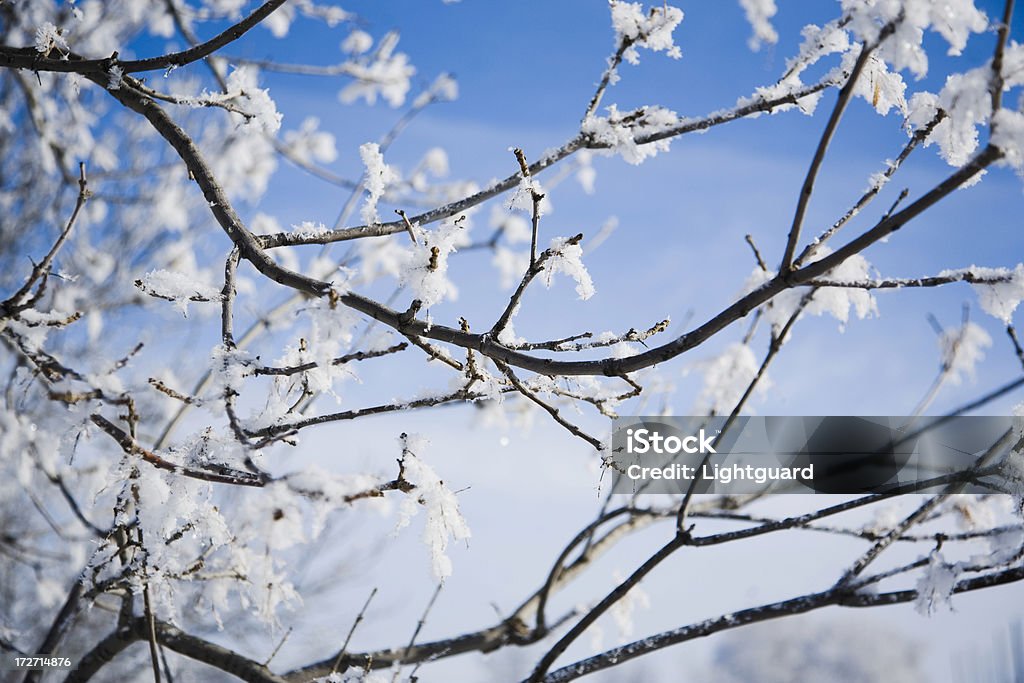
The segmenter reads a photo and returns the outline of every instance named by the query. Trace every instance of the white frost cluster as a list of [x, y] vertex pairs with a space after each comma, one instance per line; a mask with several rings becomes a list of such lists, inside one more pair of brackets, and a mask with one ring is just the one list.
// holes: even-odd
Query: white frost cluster
[[[967, 270], [979, 276], [988, 278], [1007, 277], [1007, 281], [991, 284], [973, 284], [981, 308], [988, 314], [1007, 324], [1011, 324], [1013, 313], [1024, 298], [1024, 264], [1019, 264], [1012, 270], [1005, 268], [990, 268], [975, 266], [970, 266]], [[943, 271], [940, 276], [949, 273], [953, 273], [957, 271]]]
[[381, 223], [377, 210], [377, 205], [389, 185], [399, 180], [399, 174], [391, 167], [384, 162], [383, 156], [377, 143], [365, 143], [358, 148], [361, 159], [365, 167], [364, 184], [368, 195], [361, 211], [361, 218], [366, 225]]
[[[746, 344], [735, 342], [726, 347], [718, 356], [699, 362], [690, 368], [684, 369], [684, 374], [688, 374], [691, 370], [696, 370], [703, 375], [702, 388], [695, 401], [695, 414], [719, 413], [726, 410], [731, 410], [737, 404], [758, 371], [759, 365], [751, 348]], [[765, 375], [758, 384], [758, 391], [763, 392], [770, 386], [770, 382]]]
[[[867, 290], [854, 287], [820, 287], [800, 315], [830, 315], [840, 322], [840, 330], [849, 320], [851, 309], [860, 320], [878, 314], [876, 298]], [[764, 309], [764, 316], [776, 330], [782, 328], [797, 310], [807, 291], [799, 288], [790, 288], [776, 295]], [[854, 282], [869, 279], [871, 274], [871, 264], [860, 254], [855, 254], [824, 275], [822, 279], [839, 282]], [[755, 268], [745, 284], [741, 294], [744, 295], [761, 287], [775, 276], [775, 272]], [[820, 258], [828, 255], [833, 250], [823, 245], [816, 248], [815, 257]]]
[[410, 88], [410, 80], [417, 70], [408, 61], [408, 55], [395, 51], [399, 38], [397, 33], [392, 32], [385, 35], [369, 58], [358, 57], [347, 63], [347, 73], [354, 78], [353, 82], [347, 85], [339, 92], [338, 97], [343, 104], [348, 104], [361, 98], [371, 105], [381, 96], [391, 107], [397, 107], [402, 105]]
[[424, 307], [428, 309], [441, 301], [457, 299], [458, 291], [455, 285], [448, 277], [448, 256], [466, 241], [465, 230], [455, 223], [446, 221], [435, 230], [421, 232], [423, 242], [418, 240], [405, 254], [400, 270], [401, 282], [410, 289], [415, 299], [419, 300]]
[[777, 12], [776, 0], [740, 0], [740, 4], [745, 11], [746, 17], [753, 30], [753, 34], [747, 43], [752, 50], [758, 50], [762, 44], [775, 44], [778, 39], [778, 35], [771, 23], [771, 19]]
[[407, 438], [403, 462], [405, 479], [417, 487], [415, 491], [403, 500], [395, 533], [410, 524], [412, 518], [417, 515], [422, 507], [427, 512], [423, 538], [431, 554], [433, 575], [436, 580], [442, 581], [452, 574], [452, 563], [446, 552], [450, 540], [468, 540], [472, 534], [460, 511], [455, 494], [446, 486], [433, 469], [416, 454], [423, 452], [427, 443], [424, 438], [413, 435]]
[[217, 301], [221, 300], [221, 292], [219, 288], [205, 283], [199, 282], [192, 276], [160, 269], [156, 269], [148, 273], [140, 280], [138, 285], [141, 290], [149, 294], [172, 301], [176, 309], [186, 317], [190, 301], [198, 300]]
[[916, 586], [918, 594], [915, 600], [915, 609], [924, 616], [928, 616], [935, 612], [938, 608], [944, 606], [951, 609], [951, 598], [959, 573], [955, 565], [948, 563], [939, 551], [935, 550], [929, 555], [929, 562]]
[[979, 141], [978, 126], [986, 122], [992, 113], [990, 96], [988, 90], [990, 69], [986, 66], [962, 73], [950, 75], [938, 95], [927, 92], [916, 93], [910, 100], [908, 122], [915, 129], [923, 127], [935, 117], [940, 108], [947, 116], [938, 124], [925, 142], [925, 146], [938, 144], [940, 156], [952, 166], [961, 167], [977, 149]]
[[576, 283], [576, 291], [580, 299], [584, 300], [588, 299], [595, 294], [595, 289], [591, 278], [582, 260], [583, 249], [579, 244], [570, 244], [565, 238], [555, 238], [551, 241], [550, 248], [554, 253], [546, 262], [542, 277], [545, 285], [550, 288], [555, 274], [561, 273], [570, 276]]
[[961, 328], [947, 328], [939, 337], [938, 342], [940, 349], [943, 367], [948, 373], [948, 381], [955, 386], [961, 384], [963, 376], [974, 379], [976, 364], [985, 358], [984, 349], [993, 345], [990, 335], [982, 328], [973, 322], [969, 322]]
[[108, 79], [107, 88], [110, 90], [119, 90], [123, 81], [123, 69], [117, 65], [113, 65], [108, 72]]
[[533, 215], [533, 194], [541, 195], [542, 198], [537, 208], [538, 216], [542, 216], [550, 211], [550, 203], [540, 182], [534, 176], [523, 176], [508, 202], [507, 208], [512, 211], [520, 211]]
[[637, 165], [661, 151], [668, 151], [671, 137], [639, 145], [637, 139], [669, 130], [679, 125], [682, 121], [675, 112], [659, 106], [650, 106], [626, 113], [620, 113], [615, 105], [607, 107], [608, 117], [590, 115], [582, 122], [581, 131], [592, 138], [595, 142], [608, 146], [602, 153], [609, 154], [617, 153], [630, 164]]
[[277, 111], [276, 104], [269, 94], [268, 90], [258, 87], [259, 74], [257, 69], [249, 66], [242, 66], [234, 69], [227, 79], [228, 92], [243, 103], [239, 106], [252, 118], [247, 119], [247, 123], [255, 126], [270, 134], [276, 133], [280, 127], [283, 115]]
[[[1000, 162], [1013, 168], [1024, 178], [1024, 113], [1001, 108], [993, 117], [993, 131], [991, 139], [991, 143], [1002, 151], [1003, 155]], [[1024, 71], [1024, 63], [1020, 67]]]
[[316, 117], [307, 117], [303, 121], [298, 130], [285, 132], [283, 136], [283, 142], [294, 157], [303, 162], [308, 163], [316, 162], [323, 163], [333, 162], [337, 157], [337, 153], [334, 134], [320, 130], [320, 120]]
[[624, 2], [616, 0], [611, 3], [611, 15], [617, 43], [621, 43], [624, 39], [634, 41], [634, 45], [624, 52], [623, 57], [627, 62], [636, 65], [639, 61], [639, 56], [634, 46], [638, 45], [655, 52], [663, 51], [669, 56], [677, 59], [681, 57], [680, 49], [674, 44], [673, 33], [683, 18], [683, 13], [679, 8], [667, 5], [655, 6], [646, 11], [640, 2]]
[[[906, 84], [899, 73], [888, 69], [886, 63], [875, 54], [870, 54], [854, 88], [853, 94], [861, 97], [870, 102], [879, 114], [886, 116], [893, 107], [905, 116], [907, 112], [907, 102], [905, 98]], [[851, 69], [853, 63], [857, 57], [852, 52], [847, 54], [844, 66], [848, 64]]]
[[[797, 55], [787, 61], [785, 74], [776, 84], [757, 88], [753, 97], [738, 98], [737, 103], [738, 108], [761, 101], [778, 99], [803, 88], [802, 74], [810, 67], [829, 54], [847, 52], [850, 48], [849, 34], [835, 22], [831, 22], [822, 27], [811, 24], [804, 27], [802, 31], [803, 41]], [[782, 112], [797, 107], [803, 113], [809, 115], [813, 113], [822, 95], [820, 91], [797, 100], [796, 104], [784, 103], [772, 109], [770, 113]]]
[[361, 30], [355, 29], [349, 33], [345, 40], [341, 44], [341, 48], [344, 52], [355, 55], [363, 54], [369, 51], [373, 44], [373, 38], [367, 33]]
[[975, 7], [973, 0], [842, 0], [843, 11], [850, 16], [849, 27], [861, 42], [876, 43], [883, 26], [896, 21], [896, 31], [878, 50], [880, 56], [897, 70], [908, 69], [918, 77], [922, 77], [927, 73], [928, 63], [926, 52], [922, 45], [925, 29], [931, 29], [939, 33], [949, 44], [948, 55], [959, 55], [964, 48], [970, 34], [984, 31], [988, 26], [986, 15]]
[[35, 47], [37, 51], [43, 54], [47, 53], [52, 49], [56, 48], [67, 52], [69, 48], [60, 28], [59, 30], [52, 22], [45, 22], [37, 28], [35, 36]]
[[227, 347], [223, 344], [219, 344], [212, 349], [210, 356], [210, 368], [212, 382], [216, 396], [220, 396], [226, 391], [240, 392], [245, 377], [251, 375], [254, 358], [248, 353], [240, 349]]

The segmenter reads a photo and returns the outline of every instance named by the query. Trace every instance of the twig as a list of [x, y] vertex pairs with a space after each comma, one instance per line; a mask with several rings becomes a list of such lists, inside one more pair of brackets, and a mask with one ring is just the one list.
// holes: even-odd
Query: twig
[[[547, 249], [538, 257], [532, 254], [530, 263], [517, 288], [510, 297], [510, 301], [487, 335], [496, 339], [506, 327], [518, 309], [523, 295], [531, 282], [543, 271], [545, 263], [561, 251], [554, 249]], [[565, 246], [573, 246], [579, 244], [584, 235], [580, 233], [566, 240]]]
[[559, 409], [555, 408], [538, 397], [536, 393], [521, 382], [509, 366], [501, 361], [494, 359], [495, 363], [514, 387], [519, 392], [546, 411], [555, 421], [566, 429], [572, 434], [592, 445], [599, 452], [605, 451], [606, 446], [602, 441], [588, 434], [574, 424], [561, 417]]
[[867, 63], [874, 48], [894, 31], [895, 25], [890, 23], [881, 31], [877, 44], [870, 46], [864, 44], [850, 75], [846, 83], [841, 90], [811, 162], [803, 183], [779, 271], [786, 274], [793, 266], [793, 259], [807, 207], [810, 201], [818, 171], [825, 157], [827, 150], [853, 92], [860, 75]]
[[116, 441], [126, 453], [138, 455], [144, 460], [157, 468], [172, 472], [203, 481], [253, 487], [264, 487], [269, 480], [265, 477], [256, 476], [248, 472], [224, 470], [228, 473], [218, 473], [184, 467], [170, 462], [140, 446], [135, 439], [100, 414], [96, 413], [90, 416], [91, 421], [99, 427]]
[[[993, 116], [1001, 108], [1002, 96], [1005, 80], [1002, 72], [1003, 67], [1005, 47], [1009, 36], [1014, 8], [1014, 0], [1005, 0], [1003, 13], [997, 34], [997, 38], [991, 65], [992, 74], [990, 79], [989, 90]], [[994, 119], [991, 124], [993, 131], [997, 125]]]
[[269, 0], [249, 15], [211, 39], [186, 50], [138, 60], [119, 60], [116, 52], [111, 58], [99, 59], [85, 59], [73, 54], [66, 55], [67, 59], [59, 59], [39, 54], [35, 48], [0, 48], [0, 64], [37, 71], [72, 72], [90, 76], [101, 75], [105, 77], [112, 66], [119, 66], [125, 74], [184, 66], [207, 57], [223, 47], [237, 40], [288, 0]]
[[5, 317], [19, 312], [26, 296], [36, 281], [42, 278], [44, 283], [50, 267], [57, 254], [66, 242], [86, 202], [91, 195], [87, 183], [85, 165], [83, 161], [79, 166], [79, 192], [75, 206], [61, 234], [41, 261], [33, 267], [32, 271], [25, 283], [11, 297], [0, 303], [0, 309]]
[[[373, 351], [360, 351], [351, 353], [332, 359], [329, 363], [334, 366], [347, 364], [354, 361], [361, 361], [398, 353], [408, 348], [409, 344], [405, 342], [400, 342], [384, 349]], [[284, 367], [258, 366], [253, 369], [253, 375], [290, 376], [318, 368], [320, 364], [316, 362], [309, 362], [301, 365]]]
[[[946, 116], [945, 111], [939, 110], [929, 123], [917, 130], [894, 161], [888, 164], [883, 174], [884, 182], [873, 184], [843, 216], [805, 247], [798, 257], [794, 261], [794, 268], [802, 267], [820, 246], [829, 240], [845, 225], [856, 216], [880, 193], [886, 182], [892, 178], [912, 152], [923, 142], [928, 138], [935, 128]], [[908, 191], [904, 189], [882, 219], [888, 219], [898, 204], [906, 198]]]
[[[443, 581], [438, 583], [420, 618], [417, 623], [413, 633], [405, 650], [406, 654], [410, 653], [420, 632], [425, 624], [426, 620], [438, 597], [444, 585]], [[393, 683], [397, 683], [401, 671], [400, 667], [396, 667], [392, 679]]]
[[374, 587], [360, 610], [347, 634], [345, 639], [331, 669], [331, 673], [337, 672], [339, 666], [347, 650], [347, 648], [356, 629], [363, 619], [368, 607], [378, 591], [378, 587]]

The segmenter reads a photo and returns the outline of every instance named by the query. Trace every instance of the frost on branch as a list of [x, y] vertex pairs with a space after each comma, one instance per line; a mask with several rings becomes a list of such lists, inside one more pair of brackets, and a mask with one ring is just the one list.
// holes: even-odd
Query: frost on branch
[[859, 40], [872, 44], [876, 43], [883, 27], [891, 23], [895, 24], [894, 34], [879, 47], [879, 55], [897, 70], [908, 69], [919, 78], [927, 74], [928, 58], [922, 43], [925, 30], [930, 29], [939, 33], [949, 44], [948, 55], [959, 55], [966, 45], [969, 35], [987, 30], [988, 22], [985, 14], [977, 9], [972, 0], [907, 0], [903, 2], [888, 0], [842, 0], [843, 11], [850, 16], [849, 28]]
[[366, 53], [373, 46], [373, 39], [371, 35], [361, 30], [355, 29], [349, 33], [349, 34], [340, 46], [343, 51], [353, 55], [358, 55]]
[[[841, 323], [840, 330], [848, 322], [851, 310], [861, 319], [878, 314], [877, 301], [870, 291], [854, 287], [819, 287], [801, 313], [801, 317], [806, 314], [819, 316], [829, 314]], [[764, 308], [764, 315], [775, 330], [781, 329], [797, 311], [800, 304], [807, 292], [796, 289], [788, 289], [773, 297]], [[863, 281], [871, 277], [871, 264], [862, 256], [856, 253], [825, 274], [822, 279], [838, 283]], [[776, 272], [755, 268], [745, 284], [742, 293], [746, 294], [759, 288], [775, 277]], [[814, 252], [815, 259], [822, 258], [833, 252], [828, 246], [820, 245]]]
[[188, 306], [190, 302], [201, 302], [220, 301], [221, 293], [219, 288], [198, 281], [194, 278], [181, 273], [158, 269], [148, 273], [140, 280], [135, 280], [135, 286], [147, 294], [173, 302], [176, 309], [181, 312], [183, 316], [187, 317]]
[[365, 167], [364, 184], [368, 195], [361, 211], [361, 218], [367, 225], [380, 223], [380, 219], [377, 209], [377, 204], [390, 184], [396, 183], [399, 179], [398, 173], [384, 162], [383, 156], [377, 143], [365, 143], [359, 147], [360, 157]]
[[675, 112], [659, 106], [642, 107], [634, 111], [623, 113], [619, 112], [617, 106], [613, 104], [607, 107], [608, 117], [590, 115], [582, 122], [581, 131], [594, 141], [606, 147], [603, 153], [608, 154], [617, 153], [630, 164], [637, 165], [661, 151], [668, 151], [670, 144], [670, 138], [639, 144], [636, 139], [661, 133], [679, 125], [682, 121]]
[[992, 114], [990, 94], [988, 90], [990, 71], [988, 65], [965, 72], [951, 75], [938, 95], [927, 92], [915, 93], [909, 104], [908, 123], [915, 129], [920, 129], [932, 121], [940, 109], [947, 115], [935, 126], [924, 145], [938, 144], [940, 156], [952, 166], [961, 167], [977, 149], [979, 140], [978, 126], [986, 122]]
[[973, 379], [975, 375], [975, 367], [985, 356], [984, 349], [992, 346], [992, 339], [984, 329], [973, 322], [969, 322], [961, 328], [947, 328], [940, 336], [938, 341], [941, 353], [943, 369], [947, 372], [949, 381], [956, 386], [962, 382], [963, 375]]
[[427, 309], [446, 299], [453, 300], [457, 298], [458, 290], [448, 276], [448, 258], [458, 247], [466, 242], [465, 231], [459, 224], [452, 222], [445, 222], [438, 229], [423, 233], [423, 242], [417, 240], [409, 250], [405, 252], [406, 257], [400, 269], [402, 283], [408, 286], [417, 300]]
[[431, 554], [433, 577], [441, 582], [452, 574], [452, 563], [446, 552], [450, 540], [469, 540], [471, 532], [459, 509], [457, 498], [432, 469], [415, 453], [424, 451], [428, 441], [416, 435], [403, 437], [402, 477], [417, 488], [403, 500], [400, 510], [400, 516], [395, 529], [395, 534], [410, 524], [412, 518], [418, 514], [421, 507], [426, 511], [423, 539]]
[[[849, 33], [840, 27], [838, 22], [834, 21], [820, 27], [812, 24], [805, 26], [802, 31], [803, 41], [797, 55], [786, 62], [786, 70], [783, 76], [775, 85], [758, 87], [753, 97], [738, 98], [737, 106], [741, 107], [761, 101], [775, 100], [796, 92], [805, 86], [801, 78], [803, 73], [825, 56], [835, 53], [846, 53], [850, 48]], [[794, 104], [784, 103], [772, 108], [771, 113], [782, 112], [797, 106], [802, 113], [809, 115], [813, 113], [822, 95], [820, 91], [802, 97]]]
[[667, 5], [651, 7], [646, 13], [641, 3], [625, 2], [614, 0], [611, 4], [612, 23], [616, 34], [616, 43], [621, 44], [626, 40], [632, 45], [623, 53], [623, 58], [631, 64], [639, 64], [639, 55], [633, 45], [638, 45], [654, 52], [664, 51], [668, 56], [677, 59], [681, 57], [681, 52], [674, 42], [672, 34], [683, 18], [683, 13], [679, 8]]
[[247, 66], [242, 66], [235, 69], [228, 77], [227, 82], [229, 94], [238, 100], [239, 107], [245, 111], [248, 116], [247, 122], [271, 134], [275, 133], [279, 130], [283, 116], [277, 111], [276, 104], [270, 96], [268, 90], [259, 88], [258, 83], [259, 75], [257, 69]]
[[554, 238], [551, 242], [550, 248], [552, 255], [545, 264], [543, 275], [544, 286], [550, 287], [555, 274], [562, 273], [571, 277], [576, 283], [576, 291], [580, 299], [585, 300], [594, 295], [596, 291], [591, 278], [582, 261], [583, 251], [578, 239]]
[[550, 203], [544, 190], [539, 181], [531, 175], [522, 176], [507, 205], [507, 209], [511, 211], [521, 211], [528, 214], [532, 214], [534, 210], [533, 197], [539, 195], [540, 201], [537, 207], [538, 217], [550, 212]]
[[251, 375], [255, 360], [249, 353], [243, 350], [219, 344], [212, 349], [210, 359], [211, 377], [218, 396], [222, 396], [227, 392], [240, 393], [244, 378]]
[[[885, 62], [873, 53], [868, 58], [864, 68], [854, 87], [853, 94], [864, 98], [883, 116], [889, 113], [891, 109], [896, 108], [901, 114], [906, 115], [907, 111], [907, 103], [905, 97], [906, 85], [899, 73], [888, 70]], [[853, 52], [848, 52], [844, 59], [843, 69], [851, 69], [857, 57]]]
[[[1017, 307], [1024, 298], [1024, 264], [1019, 264], [1012, 270], [1005, 268], [991, 268], [972, 266], [965, 270], [983, 278], [1005, 278], [1005, 281], [988, 284], [971, 284], [977, 295], [980, 306], [985, 312], [1007, 324], [1011, 324], [1013, 314]], [[963, 271], [943, 270], [940, 276], [955, 274]]]
[[959, 573], [956, 566], [947, 562], [939, 550], [933, 550], [929, 557], [929, 562], [916, 586], [918, 594], [915, 603], [915, 608], [922, 616], [930, 616], [939, 608], [944, 606], [952, 610], [951, 598]]
[[63, 30], [57, 28], [52, 22], [45, 22], [36, 29], [35, 40], [35, 45], [36, 51], [42, 54], [47, 54], [50, 50], [55, 48], [67, 52], [69, 48], [68, 44], [63, 36]]

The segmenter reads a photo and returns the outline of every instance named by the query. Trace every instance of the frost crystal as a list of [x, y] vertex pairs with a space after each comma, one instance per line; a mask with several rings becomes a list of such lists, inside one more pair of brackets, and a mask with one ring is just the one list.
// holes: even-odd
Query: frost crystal
[[659, 106], [643, 107], [632, 112], [620, 113], [615, 105], [607, 107], [608, 117], [589, 116], [582, 122], [581, 131], [590, 136], [596, 142], [607, 146], [606, 154], [616, 153], [629, 163], [636, 165], [655, 155], [660, 151], [669, 151], [670, 138], [639, 144], [636, 140], [670, 130], [680, 124], [681, 120], [676, 113]]
[[274, 133], [279, 130], [283, 116], [277, 111], [276, 104], [270, 96], [268, 90], [259, 88], [258, 83], [259, 77], [257, 69], [247, 66], [242, 66], [235, 69], [228, 77], [227, 81], [228, 91], [243, 101], [242, 107], [248, 114], [247, 122], [268, 133]]
[[[674, 42], [672, 34], [683, 18], [683, 12], [678, 8], [666, 5], [653, 7], [646, 13], [641, 3], [615, 1], [611, 5], [612, 23], [616, 33], [616, 42], [620, 44], [624, 39], [655, 52], [663, 51], [669, 56], [677, 59], [681, 57], [681, 52]], [[637, 64], [640, 60], [637, 51], [632, 46], [624, 52], [623, 58], [631, 64]]]
[[[1024, 298], [1024, 264], [1018, 264], [1015, 269], [997, 268], [988, 268], [976, 266], [972, 266], [966, 270], [978, 276], [988, 278], [1006, 277], [1006, 281], [989, 284], [973, 284], [972, 286], [978, 297], [981, 308], [987, 313], [1007, 324], [1011, 324], [1014, 311]], [[951, 273], [956, 271], [943, 271], [940, 276]]]
[[929, 562], [917, 584], [916, 589], [918, 593], [915, 603], [915, 610], [924, 616], [929, 616], [941, 606], [951, 609], [951, 597], [956, 584], [958, 573], [956, 566], [946, 562], [941, 553], [936, 550], [931, 553]]
[[951, 165], [959, 167], [965, 164], [978, 147], [978, 126], [987, 121], [991, 113], [991, 103], [988, 87], [990, 69], [986, 66], [963, 73], [951, 75], [938, 95], [926, 92], [916, 93], [910, 100], [908, 122], [915, 128], [921, 128], [930, 122], [941, 108], [947, 116], [936, 126], [924, 145], [938, 144], [941, 157]]
[[45, 22], [37, 28], [35, 36], [35, 47], [38, 52], [45, 54], [54, 48], [68, 51], [69, 47], [62, 34], [62, 30], [57, 28], [52, 22]]
[[423, 539], [431, 554], [434, 579], [441, 581], [452, 574], [452, 562], [445, 552], [450, 540], [467, 540], [471, 535], [470, 530], [459, 509], [456, 496], [438, 476], [434, 470], [415, 454], [422, 451], [427, 442], [420, 437], [410, 436], [407, 440], [402, 462], [404, 478], [416, 487], [415, 491], [402, 501], [400, 516], [395, 529], [396, 533], [409, 524], [412, 518], [418, 514], [421, 507], [427, 511]]
[[368, 195], [361, 211], [361, 218], [367, 225], [380, 223], [380, 218], [377, 211], [377, 205], [388, 186], [399, 179], [398, 173], [385, 163], [377, 143], [365, 143], [359, 149], [360, 156], [366, 169], [364, 184]]
[[424, 307], [428, 308], [446, 299], [455, 299], [458, 293], [456, 287], [447, 276], [449, 255], [455, 251], [457, 246], [465, 242], [465, 230], [453, 223], [444, 223], [437, 230], [426, 233], [423, 242], [417, 241], [407, 253], [400, 268], [402, 282], [410, 288], [415, 298], [419, 300]]
[[576, 291], [580, 299], [586, 300], [595, 294], [595, 289], [591, 278], [582, 261], [582, 247], [577, 243], [573, 243], [563, 238], [556, 238], [551, 241], [550, 249], [555, 252], [545, 265], [543, 279], [546, 286], [550, 288], [555, 274], [562, 273], [572, 277], [576, 284]]
[[919, 78], [927, 74], [928, 62], [922, 43], [925, 29], [935, 30], [949, 43], [949, 55], [959, 55], [965, 46], [970, 33], [983, 32], [989, 26], [985, 14], [976, 8], [972, 0], [907, 0], [903, 2], [888, 0], [841, 0], [844, 13], [850, 15], [849, 27], [860, 40], [870, 43], [877, 42], [881, 29], [891, 23], [895, 25], [894, 33], [879, 47], [878, 54], [897, 70], [908, 68]]
[[[861, 97], [870, 102], [879, 114], [886, 115], [894, 107], [902, 114], [907, 114], [907, 103], [904, 95], [907, 87], [899, 73], [889, 71], [884, 61], [880, 59], [875, 55], [870, 55], [865, 66], [854, 87], [854, 94]], [[856, 56], [849, 52], [845, 61], [851, 69]]]
[[154, 296], [172, 301], [177, 309], [186, 317], [189, 303], [193, 301], [220, 301], [221, 293], [219, 288], [196, 281], [195, 277], [176, 272], [158, 269], [148, 273], [140, 280], [135, 283], [142, 291]]
[[121, 87], [123, 76], [123, 70], [120, 66], [114, 65], [108, 70], [108, 81], [107, 88], [110, 90], [116, 90]]

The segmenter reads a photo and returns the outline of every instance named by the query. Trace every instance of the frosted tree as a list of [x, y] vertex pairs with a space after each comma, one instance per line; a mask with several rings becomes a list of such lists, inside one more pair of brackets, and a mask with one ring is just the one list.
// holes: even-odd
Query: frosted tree
[[[440, 589], [461, 577], [450, 549], [484, 532], [461, 507], [456, 473], [439, 471], [427, 436], [396, 428], [390, 456], [361, 470], [352, 459], [309, 462], [295, 457], [310, 434], [332, 430], [344, 445], [373, 417], [473, 404], [491, 425], [550, 420], [586, 450], [599, 473], [608, 466], [609, 417], [667, 411], [674, 399], [732, 421], [770, 388], [769, 368], [811, 316], [832, 316], [841, 326], [878, 315], [881, 290], [971, 286], [985, 318], [938, 330], [937, 379], [908, 410], [924, 414], [941, 390], [973, 391], [970, 379], [984, 357], [1012, 353], [1024, 364], [1013, 316], [1024, 295], [1024, 264], [964, 266], [953, 252], [941, 271], [882, 274], [869, 260], [869, 247], [885, 243], [894, 248], [950, 195], [993, 174], [1024, 174], [1024, 46], [1016, 41], [1012, 0], [986, 14], [970, 0], [841, 0], [829, 22], [804, 27], [800, 46], [777, 78], [710, 113], [678, 113], [657, 102], [632, 109], [611, 101], [620, 78], [637, 78], [648, 59], [688, 59], [675, 37], [685, 12], [663, 3], [609, 2], [611, 52], [568, 140], [538, 155], [511, 141], [486, 182], [449, 178], [448, 153], [432, 146], [411, 169], [393, 161], [390, 148], [421, 112], [459, 97], [456, 79], [440, 72], [421, 84], [398, 36], [339, 6], [305, 0], [18, 1], [0, 3], [0, 320], [4, 409], [0, 414], [0, 644], [4, 654], [67, 654], [79, 661], [70, 681], [233, 676], [249, 681], [417, 681], [447, 658], [523, 648], [529, 665], [508, 680], [569, 681], [705, 635], [831, 606], [862, 607], [910, 603], [926, 615], [967, 593], [1024, 579], [1022, 433], [1009, 429], [968, 471], [943, 474], [941, 493], [907, 500], [892, 493], [858, 496], [780, 516], [759, 510], [760, 496], [609, 496], [604, 488], [591, 521], [546, 562], [551, 571], [511, 612], [433, 640], [419, 637], [437, 598], [388, 648], [358, 648], [372, 605], [331, 604], [301, 580], [307, 554], [377, 528], [360, 520], [387, 516], [394, 534], [421, 534], [425, 557], [395, 571], [429, 573]], [[793, 188], [793, 220], [745, 237], [752, 253], [750, 275], [727, 292], [682, 293], [720, 302], [718, 313], [692, 324], [634, 319], [618, 330], [574, 329], [536, 303], [537, 289], [568, 284], [582, 301], [618, 284], [590, 276], [586, 260], [599, 243], [620, 239], [613, 221], [578, 232], [552, 212], [566, 178], [593, 190], [597, 154], [635, 165], [669, 151], [673, 140], [697, 133], [727, 135], [733, 122], [769, 115], [796, 118], [820, 136], [801, 187]], [[645, 635], [631, 621], [652, 603], [639, 585], [652, 571], [700, 548], [774, 535], [783, 555], [791, 532], [846, 537], [863, 545], [825, 587]], [[811, 225], [808, 211], [846, 112], [852, 108], [875, 109], [881, 125], [906, 129], [905, 143], [867, 179], [846, 180], [849, 207], [825, 225]], [[267, 73], [337, 89], [340, 104], [399, 111], [392, 126], [346, 150], [316, 117], [290, 122], [266, 85]], [[262, 208], [286, 165], [346, 197], [335, 217], [314, 217], [289, 227]], [[647, 528], [663, 530], [662, 545], [647, 558], [627, 557], [611, 584], [580, 603], [562, 599], [625, 539]], [[236, 55], [246, 40], [285, 46], [306, 30], [341, 44], [339, 61], [319, 65]], [[449, 315], [458, 291], [475, 287], [461, 264], [482, 258], [511, 294], [493, 303], [492, 315]], [[332, 617], [331, 646], [287, 640], [281, 629], [302, 600]], [[780, 40], [773, 0], [741, 0], [754, 50]], [[890, 193], [906, 161], [932, 152], [950, 166], [923, 189]], [[929, 51], [960, 52], [983, 42], [987, 59], [945, 73], [931, 92], [914, 79], [935, 74]], [[1020, 373], [955, 412], [978, 410], [1024, 386]], [[961, 495], [964, 486], [998, 474], [1009, 484], [983, 495]], [[703, 384], [694, 396], [680, 396], [675, 384], [684, 368], [700, 374]], [[525, 321], [549, 318], [550, 337], [522, 337]], [[615, 627], [623, 643], [608, 649], [594, 634]], [[338, 156], [360, 160], [355, 173], [339, 172]], [[917, 552], [879, 568], [897, 546]], [[281, 646], [296, 665], [275, 664]], [[780, 254], [761, 249], [781, 235]], [[363, 541], [389, 543], [387, 532]]]

